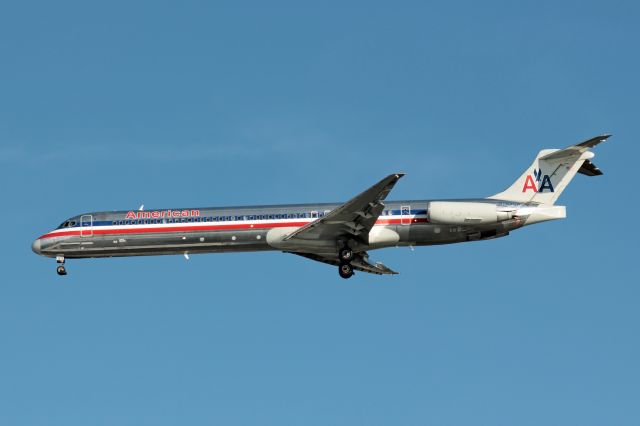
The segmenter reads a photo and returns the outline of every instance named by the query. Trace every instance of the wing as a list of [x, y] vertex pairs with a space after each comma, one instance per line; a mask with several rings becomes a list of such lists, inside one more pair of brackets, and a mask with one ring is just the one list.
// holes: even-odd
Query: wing
[[[385, 266], [384, 264], [377, 262], [374, 264], [369, 263], [368, 259], [369, 255], [365, 252], [362, 252], [355, 255], [353, 260], [351, 262], [353, 269], [360, 271], [380, 275], [394, 275], [398, 273]], [[312, 260], [329, 264], [336, 266], [340, 266], [340, 263], [336, 257], [325, 256], [309, 253], [289, 252]]]
[[344, 236], [356, 237], [368, 245], [368, 234], [384, 208], [383, 201], [397, 182], [404, 174], [399, 173], [389, 175], [368, 189], [330, 212], [324, 216], [298, 229], [285, 237], [284, 241], [325, 239], [326, 240], [336, 240]]

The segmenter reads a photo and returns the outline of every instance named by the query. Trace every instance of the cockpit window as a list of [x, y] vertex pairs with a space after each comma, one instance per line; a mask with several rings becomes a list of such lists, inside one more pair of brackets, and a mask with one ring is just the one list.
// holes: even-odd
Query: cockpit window
[[59, 225], [59, 226], [57, 229], [67, 228], [76, 226], [77, 224], [77, 222], [76, 221], [68, 220]]

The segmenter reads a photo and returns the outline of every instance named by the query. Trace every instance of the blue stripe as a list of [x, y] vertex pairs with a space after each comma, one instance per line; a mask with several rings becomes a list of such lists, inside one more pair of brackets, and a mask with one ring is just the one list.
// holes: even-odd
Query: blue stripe
[[[126, 222], [123, 224], [135, 224], [131, 222], [138, 221], [143, 221], [136, 223], [139, 224], [151, 224], [174, 223], [185, 223], [218, 222], [227, 222], [227, 220], [212, 220], [217, 219], [221, 216], [200, 216], [199, 219], [207, 219], [205, 220], [187, 222], [188, 217], [184, 218], [174, 218], [175, 222], [163, 222], [163, 219], [128, 219], [130, 220], [120, 219], [116, 221], [111, 220], [107, 221], [93, 221], [93, 227], [108, 226], [113, 226], [115, 221], [115, 225], [119, 225], [121, 221]], [[274, 216], [274, 214], [251, 214], [249, 215], [236, 215], [222, 216], [226, 218], [231, 217], [236, 220], [242, 221], [245, 216]], [[427, 215], [427, 209], [410, 209], [408, 213], [410, 215]], [[399, 216], [403, 213], [399, 208], [395, 210], [385, 210], [384, 213], [387, 213], [383, 217], [388, 215]], [[310, 218], [310, 214], [307, 212], [304, 213], [305, 217], [260, 219], [263, 220], [296, 219]], [[80, 226], [79, 220], [74, 226], [68, 227], [71, 228], [81, 227]], [[286, 215], [293, 214], [299, 215], [303, 213], [285, 213]], [[319, 211], [319, 215], [321, 218], [324, 214]], [[277, 215], [285, 215], [284, 213], [280, 213]], [[168, 218], [164, 220], [170, 220]]]

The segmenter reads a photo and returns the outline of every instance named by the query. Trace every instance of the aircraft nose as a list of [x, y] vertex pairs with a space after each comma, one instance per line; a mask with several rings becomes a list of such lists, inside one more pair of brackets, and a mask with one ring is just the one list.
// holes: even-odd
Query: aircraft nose
[[36, 239], [32, 244], [32, 251], [37, 254], [40, 254], [41, 252], [41, 243], [40, 239]]

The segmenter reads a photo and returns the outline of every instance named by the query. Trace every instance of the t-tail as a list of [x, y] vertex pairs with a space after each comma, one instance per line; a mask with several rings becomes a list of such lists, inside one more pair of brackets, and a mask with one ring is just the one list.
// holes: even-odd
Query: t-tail
[[534, 161], [514, 183], [506, 190], [487, 198], [526, 203], [530, 202], [548, 205], [553, 205], [562, 192], [577, 173], [594, 176], [603, 174], [590, 160], [596, 155], [589, 149], [608, 139], [611, 135], [602, 135], [563, 149], [545, 149], [539, 152]]

